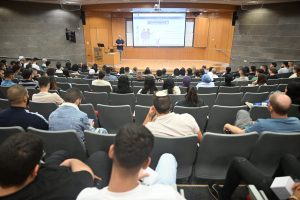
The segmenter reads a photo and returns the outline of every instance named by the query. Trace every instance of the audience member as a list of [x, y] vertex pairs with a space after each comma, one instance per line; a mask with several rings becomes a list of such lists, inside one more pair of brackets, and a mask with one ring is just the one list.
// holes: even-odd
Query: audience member
[[113, 92], [122, 94], [129, 93], [133, 93], [132, 88], [131, 90], [129, 78], [125, 75], [121, 75], [118, 79], [117, 89], [116, 87], [114, 90], [115, 91]]
[[144, 72], [144, 75], [147, 75], [152, 74], [150, 68], [148, 67], [147, 66]]
[[148, 199], [155, 200], [183, 200], [184, 198], [180, 196], [174, 188], [173, 188], [176, 183], [176, 173], [177, 163], [175, 157], [171, 154], [163, 154], [160, 159], [156, 167], [155, 173], [157, 174], [157, 178], [154, 178], [153, 183], [147, 185], [140, 183], [140, 179], [146, 180], [148, 175], [145, 170], [149, 166], [151, 161], [150, 154], [152, 151], [154, 143], [154, 137], [148, 129], [141, 125], [132, 124], [125, 127], [121, 128], [116, 136], [114, 144], [110, 146], [108, 155], [113, 161], [110, 181], [108, 186], [100, 190], [97, 188], [87, 188], [82, 191], [77, 198], [77, 200], [113, 199], [117, 200], [120, 199], [135, 199], [144, 200]]
[[289, 96], [291, 98], [292, 104], [295, 104], [300, 105], [300, 81], [295, 81], [295, 80], [293, 81], [288, 84], [285, 92], [287, 96]]
[[138, 71], [138, 68], [137, 67], [133, 67], [132, 74], [136, 75]]
[[205, 106], [204, 101], [198, 97], [197, 93], [197, 89], [194, 87], [191, 87], [187, 88], [187, 94], [185, 96], [185, 100], [177, 102], [176, 105], [176, 106], [191, 107], [198, 107]]
[[189, 76], [193, 76], [193, 72], [192, 68], [188, 68], [187, 70], [187, 74], [185, 75]]
[[111, 67], [110, 66], [106, 66], [105, 70], [105, 74], [106, 73], [104, 78], [103, 79], [103, 80], [110, 81], [117, 81], [118, 79], [116, 76], [112, 75], [111, 74]]
[[55, 69], [53, 68], [48, 68], [46, 72], [49, 77], [55, 77]]
[[219, 78], [217, 74], [217, 71], [214, 67], [211, 72], [212, 72], [212, 77], [213, 79], [212, 80], [216, 78]]
[[182, 86], [184, 87], [188, 87], [186, 88], [190, 87], [191, 80], [191, 76], [187, 76], [183, 77], [182, 82]]
[[239, 75], [240, 77], [239, 78], [235, 78], [233, 81], [233, 82], [248, 81], [249, 81], [248, 77], [246, 75], [247, 72], [245, 68], [243, 67], [239, 69]]
[[[0, 146], [0, 198], [7, 200], [26, 200], [39, 199], [39, 200], [54, 199], [75, 200], [82, 189], [93, 186], [95, 176], [91, 168], [79, 160], [75, 159], [68, 159], [67, 153], [63, 151], [56, 152], [46, 158], [45, 164], [43, 161], [45, 155], [43, 143], [42, 139], [36, 135], [28, 133], [17, 133], [5, 140]], [[93, 163], [100, 160], [93, 157], [93, 159], [89, 159], [88, 162]]]
[[65, 63], [65, 65], [64, 69], [68, 70], [72, 70], [72, 68], [71, 61], [70, 63], [69, 61]]
[[163, 92], [160, 91], [155, 94], [152, 107], [150, 107], [149, 111], [145, 119], [143, 124], [155, 135], [160, 136], [167, 136], [172, 137], [181, 136], [194, 135], [194, 134], [198, 135], [199, 142], [202, 138], [202, 134], [198, 125], [195, 119], [191, 115], [186, 113], [184, 114], [177, 114], [170, 112], [172, 106], [170, 96]]
[[89, 72], [89, 68], [87, 64], [85, 63], [81, 65], [81, 72], [84, 73]]
[[95, 72], [96, 74], [98, 71], [98, 65], [95, 63], [93, 64], [91, 70], [92, 68]]
[[120, 67], [119, 74], [121, 75], [125, 74], [125, 70], [124, 67]]
[[37, 65], [37, 61], [40, 59], [37, 58], [33, 58], [32, 63], [32, 68], [37, 70], [41, 70], [40, 69], [39, 65]]
[[261, 65], [260, 68], [261, 69], [263, 70], [263, 74], [268, 75], [269, 73], [269, 69], [267, 65]]
[[289, 73], [291, 72], [289, 68], [288, 62], [283, 62], [280, 69], [278, 70], [278, 74]]
[[173, 71], [173, 75], [174, 77], [178, 77], [180, 74], [180, 72], [178, 68], [175, 68]]
[[250, 65], [250, 71], [248, 75], [250, 77], [254, 77], [256, 74], [256, 70], [257, 70], [256, 66], [252, 65], [251, 67]]
[[79, 65], [77, 64], [73, 64], [72, 67], [72, 71], [77, 72], [79, 71]]
[[175, 86], [175, 84], [174, 80], [170, 77], [166, 79], [166, 81], [165, 79], [163, 84], [162, 91], [166, 94], [174, 94], [176, 95], [181, 94], [180, 88], [177, 86]]
[[259, 73], [260, 74], [264, 74], [264, 73], [263, 69], [257, 69], [254, 77], [252, 77], [251, 81], [253, 81], [253, 85], [254, 83], [255, 85], [258, 78]]
[[273, 62], [271, 63], [269, 68], [276, 68], [277, 67], [277, 63], [275, 62]]
[[33, 73], [31, 69], [24, 69], [22, 73], [22, 77], [24, 78], [20, 81], [19, 80], [19, 84], [29, 89], [36, 89], [38, 87], [38, 83], [32, 79], [32, 75]]
[[300, 78], [300, 66], [299, 65], [295, 65], [293, 70], [293, 74], [288, 78]]
[[186, 71], [184, 67], [182, 67], [179, 71], [179, 76], [184, 77], [186, 73]]
[[50, 68], [51, 66], [51, 61], [49, 60], [47, 60], [45, 64], [46, 64], [46, 69]]
[[229, 87], [235, 86], [233, 83], [232, 85], [233, 77], [231, 73], [227, 73], [223, 76], [225, 79], [224, 86]]
[[58, 108], [50, 114], [49, 119], [49, 130], [54, 131], [68, 130], [72, 129], [76, 131], [78, 135], [78, 139], [79, 137], [84, 143], [84, 132], [85, 130], [89, 130], [94, 132], [107, 133], [107, 132], [104, 128], [96, 129], [94, 127], [94, 122], [88, 118], [87, 114], [79, 110], [78, 106], [80, 105], [82, 100], [83, 96], [80, 90], [76, 88], [71, 88], [66, 91], [66, 93], [64, 97], [65, 102]]
[[125, 67], [124, 72], [125, 70], [125, 75], [129, 77], [127, 78], [133, 78], [133, 77], [130, 73], [130, 68], [129, 67]]
[[62, 66], [60, 62], [57, 62], [56, 65], [56, 69], [55, 73], [62, 74], [63, 73]]
[[257, 78], [258, 79], [251, 84], [249, 85], [252, 86], [257, 86], [268, 85], [266, 84], [267, 82], [267, 76], [263, 73], [258, 73]]
[[9, 69], [7, 69], [4, 73], [4, 79], [1, 83], [1, 86], [4, 87], [9, 87], [15, 84], [17, 84], [13, 82], [14, 77], [14, 73], [13, 70]]
[[144, 81], [143, 75], [142, 72], [137, 72], [136, 79], [136, 81]]
[[64, 102], [62, 98], [56, 93], [49, 93], [50, 85], [50, 78], [48, 77], [42, 77], [40, 78], [39, 79], [39, 84], [40, 92], [36, 94], [33, 94], [32, 98], [32, 102], [43, 103], [54, 103], [58, 105], [62, 104]]
[[64, 77], [69, 78], [70, 76], [69, 70], [68, 69], [64, 69], [63, 72]]
[[201, 78], [201, 81], [196, 85], [197, 89], [200, 87], [214, 87], [215, 85], [211, 78], [208, 74], [204, 74]]
[[168, 75], [166, 74], [167, 72], [166, 68], [163, 68], [162, 71], [162, 76], [165, 77]]
[[278, 79], [278, 74], [277, 76], [278, 72], [277, 69], [273, 67], [270, 67], [269, 70], [269, 75], [268, 79]]
[[155, 85], [155, 80], [153, 76], [151, 75], [149, 75], [145, 77], [144, 86], [143, 88], [138, 91], [138, 94], [153, 94], [158, 90]]
[[87, 76], [86, 75], [85, 79], [94, 79], [95, 71], [94, 69], [90, 69]]
[[46, 119], [42, 116], [36, 113], [29, 112], [27, 109], [29, 104], [29, 96], [27, 91], [25, 87], [17, 84], [10, 87], [7, 92], [7, 97], [9, 102], [10, 108], [5, 109], [0, 111], [0, 127], [19, 126], [20, 126], [26, 130], [29, 126], [40, 129], [47, 130], [48, 130], [48, 123]]
[[200, 70], [195, 70], [194, 73], [195, 78], [200, 78]]
[[253, 123], [248, 112], [243, 110], [241, 110], [237, 113], [236, 126], [231, 125], [229, 124], [225, 124], [224, 129], [225, 131], [229, 131], [234, 134], [242, 134], [252, 132], [256, 132], [260, 133], [264, 131], [279, 132], [300, 132], [300, 122], [298, 118], [292, 117], [288, 117], [288, 112], [291, 106], [291, 100], [288, 96], [283, 93], [279, 92], [275, 92], [270, 96], [269, 101], [268, 109], [271, 115], [271, 119], [259, 119]]
[[98, 77], [98, 79], [97, 80], [93, 80], [92, 83], [92, 85], [99, 86], [110, 86], [112, 92], [112, 87], [110, 82], [102, 79], [105, 77], [105, 73], [101, 70], [99, 70]]
[[160, 69], [156, 71], [156, 82], [163, 82], [162, 77], [163, 76], [162, 69], [161, 71]]

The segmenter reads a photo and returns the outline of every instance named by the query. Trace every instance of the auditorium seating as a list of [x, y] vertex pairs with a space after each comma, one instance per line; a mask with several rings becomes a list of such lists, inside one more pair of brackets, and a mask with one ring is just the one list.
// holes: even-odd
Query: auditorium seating
[[267, 107], [258, 106], [254, 106], [250, 109], [249, 113], [250, 111], [250, 115], [253, 121], [255, 121], [260, 118], [262, 119], [266, 119], [271, 117], [271, 115]]
[[218, 93], [217, 97], [215, 101], [215, 105], [230, 106], [240, 106], [242, 105], [241, 100], [243, 96], [243, 93]]
[[77, 88], [81, 91], [83, 92], [86, 91], [91, 91], [89, 84], [82, 84], [72, 83], [72, 88]]
[[103, 151], [108, 152], [110, 145], [114, 143], [115, 135], [116, 134], [98, 134], [93, 132], [87, 131], [84, 132], [85, 140], [85, 144], [87, 152], [90, 155], [98, 151]]
[[259, 87], [257, 91], [258, 92], [260, 93], [265, 92], [271, 92], [276, 91], [278, 86], [276, 85], [263, 85]]
[[256, 141], [258, 137], [258, 133], [249, 133], [241, 135], [223, 135], [212, 133], [207, 132], [203, 137], [202, 141], [199, 147], [197, 157], [195, 164], [195, 172], [194, 176], [198, 179], [221, 180], [225, 179], [228, 168], [231, 161], [234, 157], [239, 156], [249, 158], [254, 146]]
[[268, 100], [269, 96], [269, 92], [256, 93], [246, 92], [241, 101], [242, 101], [243, 105], [245, 102], [249, 102], [255, 104], [253, 103], [257, 103], [266, 102], [264, 101]]
[[65, 150], [69, 153], [71, 157], [77, 158], [83, 160], [85, 160], [87, 157], [83, 144], [77, 134], [74, 130], [56, 131], [49, 131], [41, 130], [30, 127], [29, 127], [27, 131], [34, 134], [39, 135], [42, 139], [44, 143], [44, 149], [46, 153], [46, 157], [55, 152], [59, 150]]
[[217, 96], [217, 95], [216, 93], [204, 94], [199, 94], [198, 92], [197, 96], [198, 94], [198, 98], [203, 100], [205, 105], [207, 105], [211, 108], [214, 104], [215, 100]]
[[137, 105], [148, 106], [152, 106], [153, 104], [153, 95], [151, 94], [137, 94], [136, 97], [137, 101], [136, 103]]
[[5, 109], [9, 107], [9, 103], [7, 99], [2, 99], [1, 97], [0, 102], [0, 110]]
[[97, 128], [99, 127], [98, 117], [96, 116], [95, 109], [93, 105], [94, 104], [81, 104], [80, 103], [79, 108], [81, 111], [86, 113], [89, 119], [93, 119], [94, 121], [94, 127]]
[[136, 105], [135, 108], [135, 123], [142, 124], [143, 124], [144, 121], [149, 111], [150, 107], [151, 106]]
[[111, 105], [129, 105], [131, 109], [131, 113], [132, 112], [134, 111], [134, 107], [136, 102], [135, 95], [133, 93], [121, 94], [115, 93], [111, 93], [110, 95], [110, 99]]
[[57, 82], [57, 87], [60, 88], [60, 89], [65, 91], [69, 89], [70, 87], [71, 89], [71, 85], [69, 83], [63, 82]]
[[197, 90], [199, 94], [206, 94], [213, 93], [217, 93], [218, 89], [218, 87], [216, 86], [214, 87], [199, 87]]
[[53, 111], [57, 109], [57, 105], [53, 103], [44, 103], [30, 102], [29, 106], [29, 110], [32, 112], [36, 112], [41, 115], [48, 120], [50, 115]]
[[12, 135], [16, 133], [21, 133], [25, 132], [23, 128], [19, 126], [14, 126], [10, 127], [0, 127], [0, 144], [6, 139]]
[[254, 93], [257, 92], [258, 88], [258, 86], [241, 86], [240, 88], [240, 92], [241, 92], [245, 93], [250, 92]]
[[105, 92], [110, 93], [111, 91], [111, 87], [109, 86], [99, 86], [91, 85], [90, 87], [93, 92]]
[[219, 93], [239, 93], [240, 91], [240, 87], [239, 86], [229, 87], [224, 86], [220, 86], [218, 92]]
[[10, 87], [6, 87], [0, 86], [0, 98], [5, 99], [7, 99], [7, 91], [9, 88]]

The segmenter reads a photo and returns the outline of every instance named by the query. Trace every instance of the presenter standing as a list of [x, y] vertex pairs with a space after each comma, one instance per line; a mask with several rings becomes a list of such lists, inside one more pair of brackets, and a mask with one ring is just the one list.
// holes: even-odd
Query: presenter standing
[[116, 41], [117, 48], [120, 53], [120, 61], [122, 64], [122, 55], [123, 51], [124, 47], [123, 49], [125, 42], [124, 40], [123, 40], [121, 35], [118, 35], [118, 39]]

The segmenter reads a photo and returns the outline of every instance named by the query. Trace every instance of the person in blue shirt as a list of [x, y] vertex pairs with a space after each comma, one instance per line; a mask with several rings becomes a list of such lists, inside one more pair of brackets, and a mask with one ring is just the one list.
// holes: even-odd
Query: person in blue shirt
[[14, 73], [11, 69], [7, 69], [4, 73], [4, 78], [6, 79], [2, 81], [1, 84], [2, 87], [9, 87], [15, 84], [12, 80], [14, 79]]
[[275, 92], [270, 96], [269, 101], [268, 110], [270, 111], [271, 117], [270, 119], [259, 119], [251, 125], [245, 127], [245, 129], [242, 129], [236, 126], [229, 124], [225, 124], [224, 131], [229, 131], [233, 134], [242, 134], [252, 132], [256, 132], [260, 133], [265, 131], [278, 132], [282, 133], [283, 132], [300, 132], [300, 120], [295, 117], [288, 117], [288, 111], [290, 110], [292, 102], [289, 96], [283, 93], [279, 92]]
[[118, 81], [118, 78], [116, 76], [112, 75], [111, 74], [111, 67], [107, 66], [105, 69], [105, 78], [104, 76], [103, 80], [110, 81]]
[[121, 35], [118, 35], [118, 39], [116, 40], [116, 44], [117, 48], [120, 53], [120, 62], [122, 62], [122, 55], [124, 48], [123, 49], [125, 42], [124, 40], [123, 40]]

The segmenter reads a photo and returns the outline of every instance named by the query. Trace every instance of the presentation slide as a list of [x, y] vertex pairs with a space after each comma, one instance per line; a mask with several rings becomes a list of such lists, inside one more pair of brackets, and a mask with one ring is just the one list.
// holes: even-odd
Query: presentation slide
[[181, 47], [185, 46], [185, 35], [186, 13], [133, 13], [133, 24], [134, 46], [139, 47]]

